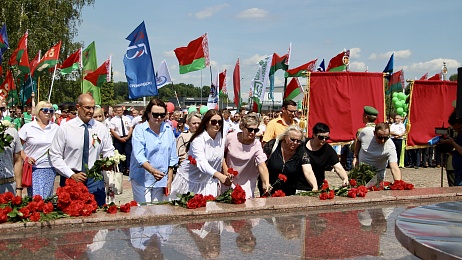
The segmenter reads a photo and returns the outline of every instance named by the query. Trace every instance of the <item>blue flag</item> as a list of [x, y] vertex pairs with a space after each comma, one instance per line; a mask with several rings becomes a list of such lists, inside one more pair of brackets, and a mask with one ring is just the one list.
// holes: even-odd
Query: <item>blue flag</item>
[[128, 84], [129, 92], [129, 98], [132, 99], [148, 96], [157, 96], [158, 92], [156, 83], [156, 79], [150, 49], [148, 38], [145, 27], [144, 20], [126, 39], [130, 41], [130, 42], [123, 60], [125, 68], [125, 72]]
[[9, 46], [7, 32], [6, 28], [6, 24], [4, 24], [0, 30], [0, 75], [2, 75], [2, 61], [3, 53], [5, 53]]
[[390, 77], [391, 74], [393, 74], [394, 58], [394, 53], [393, 53], [390, 58], [383, 72], [386, 73], [388, 72]]

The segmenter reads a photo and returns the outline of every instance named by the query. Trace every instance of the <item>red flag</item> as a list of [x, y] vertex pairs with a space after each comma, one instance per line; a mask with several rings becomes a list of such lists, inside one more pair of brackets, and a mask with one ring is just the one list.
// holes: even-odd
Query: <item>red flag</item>
[[294, 77], [293, 77], [287, 86], [284, 95], [283, 100], [292, 100], [297, 96], [302, 93], [303, 93], [303, 90], [299, 81], [298, 78]]
[[12, 74], [10, 69], [7, 69], [6, 76], [4, 81], [0, 86], [0, 92], [2, 96], [6, 97], [7, 93], [11, 90], [16, 88]]
[[18, 48], [15, 50], [10, 58], [9, 63], [11, 66], [18, 65], [18, 69], [22, 72], [28, 74], [26, 73], [30, 73], [29, 64], [29, 59], [27, 51], [27, 43], [28, 33], [26, 30], [26, 32], [21, 38], [18, 43]]
[[200, 37], [190, 42], [187, 47], [180, 47], [175, 49], [174, 51], [179, 62], [179, 66], [180, 74], [183, 74], [205, 68], [206, 66], [210, 66], [209, 52], [208, 45], [208, 38], [206, 33]]
[[285, 74], [285, 77], [305, 77], [307, 72], [314, 72], [316, 69], [316, 65], [317, 59], [315, 59], [297, 67], [296, 68], [288, 69]]
[[47, 69], [54, 67], [57, 63], [58, 61], [61, 44], [61, 40], [60, 42], [48, 50], [43, 56], [39, 62], [34, 69], [34, 77], [38, 77], [41, 73]]
[[238, 59], [235, 66], [233, 74], [233, 78], [234, 94], [234, 102], [237, 108], [239, 109], [240, 107], [240, 72], [239, 57]]
[[224, 93], [226, 93], [227, 92], [227, 88], [226, 83], [227, 85], [226, 78], [226, 72], [227, 72], [226, 68], [223, 72], [219, 73], [219, 84], [220, 90]]
[[60, 66], [61, 70], [61, 74], [65, 75], [66, 74], [70, 73], [75, 70], [78, 70], [81, 65], [81, 53], [82, 49], [80, 47], [79, 49], [68, 57]]
[[29, 63], [31, 73], [29, 74], [33, 74], [34, 72], [34, 70], [38, 64], [40, 60], [41, 51], [39, 49], [39, 51], [33, 60], [30, 61], [30, 65]]
[[349, 63], [349, 59], [350, 51], [348, 50], [340, 53], [331, 59], [328, 66], [327, 71], [344, 71], [346, 67]]
[[419, 80], [427, 80], [428, 76], [428, 72], [424, 74]]
[[89, 81], [95, 86], [101, 87], [104, 83], [110, 81], [111, 67], [111, 57], [109, 57], [101, 66], [94, 71], [87, 74], [84, 79]]
[[441, 78], [440, 73], [438, 73], [433, 76], [427, 79], [430, 80], [441, 80]]

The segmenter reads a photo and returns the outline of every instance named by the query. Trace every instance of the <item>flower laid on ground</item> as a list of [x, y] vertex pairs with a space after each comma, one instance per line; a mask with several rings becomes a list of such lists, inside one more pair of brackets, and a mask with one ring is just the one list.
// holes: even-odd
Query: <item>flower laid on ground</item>
[[7, 120], [2, 120], [4, 121], [0, 121], [0, 153], [2, 153], [5, 151], [5, 147], [11, 146], [10, 145], [14, 138], [10, 134], [6, 133], [6, 131], [10, 126], [11, 128], [12, 124], [11, 122]]
[[71, 178], [67, 178], [65, 187], [59, 187], [56, 192], [57, 198], [57, 207], [65, 213], [71, 216], [88, 216], [95, 212], [98, 207], [93, 195], [89, 192], [87, 187], [81, 182], [77, 182]]
[[201, 194], [194, 194], [193, 192], [189, 192], [185, 194], [177, 195], [179, 199], [177, 200], [170, 201], [170, 204], [176, 206], [180, 206], [185, 208], [192, 209], [203, 207], [205, 207], [207, 201], [211, 201], [215, 200], [215, 196], [209, 195], [204, 196]]
[[376, 168], [370, 165], [364, 163], [360, 163], [360, 164], [356, 166], [348, 173], [348, 177], [350, 180], [353, 179], [357, 182], [356, 183], [355, 185], [349, 184], [352, 186], [362, 185], [366, 185], [377, 173], [377, 172]]
[[285, 193], [281, 190], [276, 190], [272, 195], [272, 197], [285, 197]]
[[246, 200], [246, 194], [242, 187], [238, 184], [234, 189], [231, 188], [219, 196], [215, 199], [218, 202], [228, 203], [237, 204], [241, 204], [245, 202]]
[[26, 197], [14, 196], [14, 194], [10, 192], [5, 192], [7, 193], [0, 194], [0, 223], [9, 222], [16, 222], [20, 221], [24, 222], [31, 221], [37, 222], [38, 221], [47, 221], [64, 217], [67, 215], [61, 212], [54, 212], [54, 206], [50, 200], [44, 201], [40, 195], [37, 195], [32, 198], [30, 197]]
[[195, 165], [197, 165], [197, 163], [194, 157], [190, 155], [188, 155], [188, 159], [190, 163], [190, 164]]
[[356, 188], [352, 188], [348, 191], [347, 196], [352, 198], [361, 197], [365, 197], [368, 190], [365, 186], [362, 185]]
[[319, 196], [319, 197], [321, 200], [332, 199], [335, 197], [335, 191], [330, 189], [329, 185], [327, 180], [323, 180], [323, 183], [321, 187], [321, 192]]
[[137, 206], [138, 205], [136, 201], [132, 201], [123, 205], [118, 206], [114, 203], [113, 202], [108, 205], [106, 204], [102, 206], [103, 210], [110, 214], [114, 214], [120, 211], [120, 212], [124, 212], [126, 213], [130, 212], [131, 207]]
[[102, 176], [101, 171], [110, 169], [115, 165], [119, 165], [120, 161], [124, 161], [126, 160], [126, 156], [121, 154], [116, 150], [115, 149], [114, 154], [114, 155], [110, 157], [97, 160], [95, 162], [91, 169], [88, 170], [87, 165], [84, 166], [87, 168], [87, 178], [93, 178], [96, 180], [102, 180], [103, 178], [103, 174]]
[[395, 182], [391, 185], [389, 186], [391, 190], [412, 190], [414, 189], [414, 185], [409, 183], [407, 183], [401, 180], [395, 180]]

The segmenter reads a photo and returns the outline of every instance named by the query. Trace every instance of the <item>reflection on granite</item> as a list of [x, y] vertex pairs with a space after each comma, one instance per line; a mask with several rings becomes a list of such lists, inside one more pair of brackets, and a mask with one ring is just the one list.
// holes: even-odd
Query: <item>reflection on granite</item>
[[411, 252], [417, 256], [424, 259], [462, 259], [462, 201], [456, 202], [449, 202], [423, 206], [410, 209], [400, 214], [396, 222], [396, 236], [401, 244]]
[[[416, 259], [405, 248], [401, 247], [394, 236], [393, 227], [396, 217], [406, 208], [371, 208], [338, 211], [310, 212], [294, 214], [280, 213], [259, 217], [233, 218], [217, 221], [191, 222], [173, 225], [160, 225], [152, 226], [135, 225], [131, 227], [96, 228], [90, 229], [83, 227], [70, 230], [51, 229], [50, 232], [38, 232], [25, 238], [0, 238], [0, 247], [3, 259], [17, 258], [64, 259], [341, 259], [345, 258], [356, 259], [372, 258], [391, 259], [405, 258]], [[136, 209], [138, 215], [144, 210]]]

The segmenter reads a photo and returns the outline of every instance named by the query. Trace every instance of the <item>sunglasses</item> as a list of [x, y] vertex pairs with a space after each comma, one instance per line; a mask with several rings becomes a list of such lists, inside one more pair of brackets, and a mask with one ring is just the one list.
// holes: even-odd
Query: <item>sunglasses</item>
[[325, 136], [317, 135], [317, 138], [322, 141], [324, 140], [328, 141], [326, 140], [329, 140], [330, 136]]
[[377, 136], [378, 139], [382, 141], [386, 141], [391, 137], [387, 136]]
[[162, 118], [166, 117], [166, 113], [156, 113], [152, 112], [151, 115], [152, 113], [153, 118], [160, 118], [158, 117]]
[[297, 144], [301, 144], [302, 142], [302, 140], [294, 138], [289, 138], [291, 141]]
[[51, 108], [41, 108], [40, 111], [42, 111], [44, 113], [51, 113], [51, 114], [55, 112], [55, 110]]
[[254, 133], [258, 133], [260, 129], [258, 128], [252, 128], [246, 127], [246, 128], [249, 133], [254, 132]]
[[223, 121], [222, 120], [218, 120], [212, 119], [214, 120], [210, 120], [211, 125], [215, 126], [216, 125], [218, 124], [221, 125], [223, 124]]

